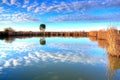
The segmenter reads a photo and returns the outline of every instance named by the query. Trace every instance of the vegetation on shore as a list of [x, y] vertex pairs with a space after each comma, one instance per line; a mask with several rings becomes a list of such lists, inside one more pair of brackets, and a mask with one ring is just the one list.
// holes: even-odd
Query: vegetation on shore
[[106, 49], [106, 50], [109, 56], [110, 55], [111, 56], [120, 58], [120, 31], [113, 27], [111, 27], [105, 30], [100, 30], [97, 32], [93, 31], [95, 32], [92, 31], [91, 33], [89, 31], [90, 35], [92, 33], [93, 35], [97, 34], [97, 38], [96, 36], [91, 36], [93, 37], [89, 36], [89, 39], [92, 41], [97, 41], [99, 46]]
[[[112, 56], [119, 57], [120, 57], [120, 52], [119, 54], [120, 50], [120, 31], [113, 27], [111, 27], [105, 30], [105, 29], [97, 31], [91, 31], [87, 32], [83, 31], [67, 32], [49, 32], [45, 31], [46, 27], [45, 24], [42, 24], [39, 26], [40, 30], [39, 32], [25, 31], [18, 31], [18, 32], [11, 28], [5, 28], [5, 30], [0, 32], [0, 39], [4, 40], [4, 39], [11, 42], [12, 40], [13, 42], [14, 38], [18, 38], [33, 37], [76, 37], [74, 38], [81, 37], [90, 37], [88, 38], [92, 41], [97, 41], [99, 46], [103, 48], [106, 48], [108, 54]], [[46, 43], [45, 40], [41, 40], [40, 44], [44, 44]]]
[[[96, 37], [98, 39], [102, 39], [100, 40], [105, 39], [107, 40], [108, 36], [109, 38], [113, 35], [111, 35], [112, 33], [115, 37], [116, 35], [120, 34], [120, 31], [114, 28], [109, 28], [106, 30], [92, 31], [87, 32], [83, 31], [79, 31], [69, 32], [64, 31], [60, 32], [51, 32], [45, 31], [46, 27], [45, 24], [41, 24], [39, 28], [40, 28], [40, 31], [36, 32], [28, 31], [18, 31], [18, 32], [11, 28], [5, 28], [5, 30], [0, 32], [0, 37], [1, 39], [5, 37], [9, 37], [13, 36], [11, 37], [15, 36], [13, 37], [20, 36], [32, 36], [30, 37], [35, 36], [39, 36], [43, 37], [41, 36], [48, 37], [55, 37], [53, 36], [60, 37]], [[114, 33], [118, 33], [117, 34], [113, 34]]]

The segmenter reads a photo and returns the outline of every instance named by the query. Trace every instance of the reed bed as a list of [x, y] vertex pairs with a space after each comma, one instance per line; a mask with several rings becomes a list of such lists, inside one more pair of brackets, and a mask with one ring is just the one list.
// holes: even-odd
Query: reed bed
[[97, 37], [98, 32], [96, 31], [90, 31], [88, 34], [89, 37]]
[[120, 35], [117, 29], [115, 28], [109, 28], [107, 31], [107, 43], [108, 41], [107, 51], [109, 55], [117, 57], [120, 57]]
[[107, 31], [103, 29], [104, 30], [99, 30], [98, 33], [97, 38], [101, 40], [105, 40], [107, 37]]

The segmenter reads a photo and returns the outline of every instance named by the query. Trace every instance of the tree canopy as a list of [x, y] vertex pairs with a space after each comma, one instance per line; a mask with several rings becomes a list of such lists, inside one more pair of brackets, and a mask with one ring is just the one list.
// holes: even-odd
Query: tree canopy
[[16, 31], [10, 27], [6, 28], [3, 30], [6, 32], [10, 31], [13, 32]]
[[39, 26], [40, 30], [41, 31], [45, 31], [46, 27], [46, 25], [44, 24], [40, 24], [40, 28]]

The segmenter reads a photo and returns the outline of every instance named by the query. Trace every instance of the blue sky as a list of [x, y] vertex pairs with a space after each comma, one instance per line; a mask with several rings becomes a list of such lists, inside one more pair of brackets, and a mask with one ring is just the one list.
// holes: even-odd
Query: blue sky
[[92, 30], [96, 30], [106, 28], [111, 25], [113, 25], [120, 29], [120, 0], [0, 0], [0, 30], [2, 30], [7, 27], [11, 27], [16, 30], [28, 30], [39, 31], [39, 25], [42, 23], [46, 24], [47, 27], [46, 28], [47, 31], [72, 31], [85, 30], [87, 31]]

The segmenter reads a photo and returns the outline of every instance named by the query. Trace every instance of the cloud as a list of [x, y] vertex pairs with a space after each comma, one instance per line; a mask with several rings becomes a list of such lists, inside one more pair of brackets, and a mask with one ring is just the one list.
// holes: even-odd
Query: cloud
[[15, 67], [19, 65], [20, 65], [21, 61], [21, 58], [17, 59], [13, 59], [12, 62], [13, 66]]
[[36, 21], [34, 22], [41, 20], [39, 18], [35, 18], [29, 14], [23, 13], [16, 13], [14, 14], [1, 14], [0, 17], [0, 21], [4, 22], [5, 21], [16, 22], [14, 23], [19, 22], [25, 22], [26, 21], [30, 22], [33, 21], [31, 22]]
[[[92, 52], [88, 50], [95, 49], [96, 51], [95, 46], [98, 50], [96, 43], [92, 43], [88, 44], [89, 43], [83, 44], [84, 43], [78, 44], [77, 45], [73, 43], [72, 44], [66, 43], [68, 44], [62, 43], [52, 43], [48, 45], [48, 48], [55, 51], [54, 52], [43, 50], [42, 47], [40, 48], [40, 45], [35, 42], [35, 43], [26, 44], [26, 41], [19, 42], [19, 39], [18, 42], [15, 42], [11, 44], [3, 43], [0, 45], [1, 48], [0, 49], [1, 53], [0, 54], [0, 61], [1, 59], [0, 65], [0, 69], [8, 68], [9, 67], [26, 66], [33, 65], [31, 64], [35, 62], [38, 63], [47, 62], [54, 63], [61, 62], [65, 63], [63, 62], [72, 63], [80, 63], [93, 65], [99, 63], [104, 63], [105, 65], [106, 58], [102, 55], [98, 55], [98, 52], [97, 55], [94, 51]], [[53, 50], [56, 49], [56, 46], [58, 50]], [[12, 52], [14, 54], [9, 54]], [[32, 40], [34, 40], [33, 38]], [[39, 47], [40, 49], [38, 49]], [[15, 45], [17, 46], [14, 46]], [[23, 54], [24, 53], [26, 54]]]
[[42, 5], [39, 7], [43, 10], [45, 10], [47, 7], [45, 3], [44, 2], [40, 4]]
[[30, 11], [34, 9], [38, 4], [39, 3], [35, 2], [34, 3], [27, 7], [27, 11]]
[[25, 17], [24, 20], [29, 21], [34, 21], [32, 22], [40, 21], [40, 19], [36, 18], [29, 17]]
[[71, 6], [70, 5], [65, 3], [66, 2], [61, 2], [61, 6], [62, 8], [59, 7], [58, 10], [60, 11], [65, 8], [67, 9], [65, 10], [71, 11]]
[[41, 13], [46, 13], [46, 9], [47, 7], [45, 3], [43, 3], [45, 2], [41, 3], [41, 5], [36, 7], [34, 11], [34, 13], [38, 13], [43, 14]]
[[6, 67], [12, 66], [10, 64], [10, 61], [6, 61], [3, 66]]
[[117, 17], [120, 16], [120, 14], [119, 13], [115, 13], [113, 14], [101, 15], [97, 15], [83, 14], [77, 14], [63, 15], [55, 17], [48, 18], [50, 19], [48, 20], [52, 22], [56, 22], [69, 21], [120, 21], [120, 18]]
[[65, 54], [60, 52], [52, 53], [44, 51], [40, 50], [42, 51], [37, 52], [39, 51], [37, 51], [33, 53], [28, 53], [27, 55], [23, 56], [22, 55], [16, 59], [17, 58], [9, 58], [8, 60], [4, 60], [3, 65], [4, 66], [0, 66], [2, 69], [8, 67], [15, 67], [23, 65], [21, 66], [27, 66], [33, 63], [34, 62], [38, 63], [39, 62], [47, 62], [52, 61], [52, 63], [61, 62], [65, 62], [72, 63], [70, 62], [74, 63], [72, 62], [77, 63], [89, 64], [93, 65], [99, 63], [105, 63], [105, 58], [99, 56], [97, 57], [93, 55], [89, 55], [88, 57], [88, 54], [84, 53], [77, 53], [69, 52], [65, 53]]
[[29, 0], [24, 0], [24, 4], [29, 4]]
[[33, 11], [36, 13], [40, 11], [40, 7], [38, 7]]
[[3, 13], [5, 11], [4, 7], [0, 7], [0, 13]]
[[99, 0], [98, 2], [98, 0], [92, 1], [94, 0], [89, 0], [87, 1], [70, 1], [69, 3], [64, 1], [55, 3], [50, 3], [52, 4], [48, 5], [47, 4], [43, 2], [44, 3], [38, 4], [41, 6], [37, 6], [35, 9], [35, 13], [39, 12], [43, 12], [42, 11], [46, 13], [47, 12], [53, 12], [51, 11], [60, 12], [72, 12], [76, 11], [80, 12], [84, 10], [88, 10], [96, 8], [101, 8], [114, 7], [118, 7], [119, 6], [120, 7], [119, 3], [120, 5], [120, 1], [118, 0], [114, 1], [110, 0], [112, 1], [106, 1], [108, 0], [104, 1]]
[[25, 3], [22, 7], [22, 8], [26, 8], [27, 6]]
[[8, 0], [2, 0], [2, 3], [8, 4]]
[[38, 11], [38, 13], [43, 11], [46, 12], [44, 13], [53, 11], [58, 12], [65, 12], [69, 11], [67, 12], [71, 11], [69, 12], [74, 11], [72, 12], [76, 11], [80, 11], [81, 12], [84, 8], [84, 10], [88, 10], [92, 8], [92, 9], [96, 8], [100, 8], [103, 7], [101, 8], [114, 7], [120, 7], [120, 0], [114, 0], [116, 1], [110, 0], [103, 0], [105, 1], [99, 0], [90, 0], [86, 1], [82, 0], [83, 1], [76, 1], [78, 0], [74, 1], [63, 1], [57, 2], [59, 1], [53, 2], [52, 1], [50, 5], [49, 2], [45, 1], [43, 2], [39, 2], [38, 4], [38, 0], [30, 2], [29, 0], [23, 0], [23, 3], [22, 1], [14, 0], [10, 0], [10, 4], [8, 1], [9, 0], [2, 0], [2, 3], [9, 4], [7, 5], [11, 4], [11, 5], [15, 4], [17, 5], [18, 3], [23, 5], [20, 7], [23, 8], [27, 9], [27, 11], [29, 11], [33, 10], [33, 12], [37, 13]]
[[16, 0], [11, 0], [10, 4], [11, 2], [11, 6], [12, 5], [16, 3]]
[[[35, 12], [45, 12], [45, 13], [48, 12], [53, 12], [51, 11], [57, 12], [66, 11], [64, 10], [69, 11], [71, 11], [70, 5], [64, 2], [60, 2], [62, 3], [56, 4], [48, 5], [44, 3], [40, 3], [42, 4], [40, 6], [36, 8]], [[36, 10], [37, 10], [38, 11], [36, 11]]]
[[28, 7], [29, 3], [29, 0], [24, 0], [24, 2], [22, 8], [24, 8]]
[[[17, 17], [14, 16], [14, 17], [9, 16], [3, 17], [0, 16], [0, 21], [2, 21], [2, 23], [6, 21], [11, 22], [11, 21], [14, 22], [31, 21], [39, 21], [39, 18], [33, 15], [41, 15], [39, 16], [43, 15], [44, 17], [44, 14], [48, 13], [48, 14], [53, 12], [56, 14], [54, 15], [49, 14], [53, 17], [50, 17], [52, 18], [46, 17], [50, 19], [48, 20], [53, 22], [57, 21], [86, 21], [84, 20], [91, 21], [99, 21], [104, 20], [108, 21], [113, 20], [120, 21], [120, 20], [116, 14], [114, 15], [114, 13], [113, 12], [108, 10], [110, 12], [108, 13], [113, 13], [113, 14], [105, 15], [104, 16], [100, 15], [91, 15], [90, 16], [89, 11], [99, 8], [98, 9], [102, 10], [101, 12], [101, 14], [105, 14], [103, 13], [102, 12], [103, 10], [101, 9], [110, 8], [117, 8], [115, 7], [119, 8], [120, 6], [120, 0], [114, 0], [116, 1], [110, 0], [91, 0], [83, 1], [85, 0], [79, 1], [80, 0], [70, 1], [53, 1], [50, 3], [46, 1], [40, 2], [37, 0], [33, 1], [27, 0], [18, 1], [20, 0], [2, 0], [2, 4], [3, 3], [10, 6], [10, 8], [9, 6], [7, 10], [6, 7], [0, 7], [0, 13], [4, 13], [6, 10], [8, 13], [12, 13], [9, 15], [13, 15], [17, 13], [26, 13], [24, 14], [23, 14]], [[11, 7], [12, 7], [15, 6], [15, 12], [13, 11]], [[24, 15], [26, 14], [31, 14], [29, 15]], [[57, 14], [59, 15], [56, 15]]]

